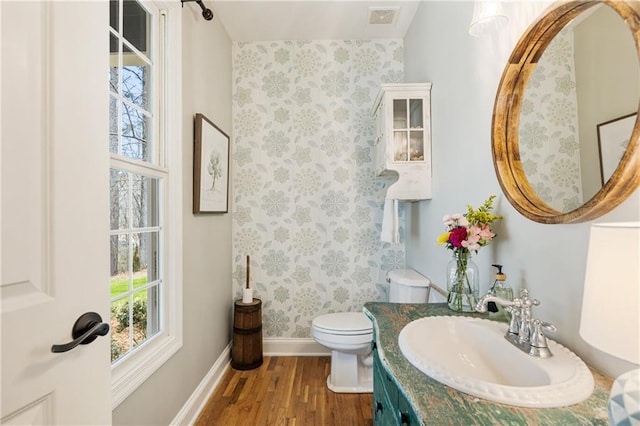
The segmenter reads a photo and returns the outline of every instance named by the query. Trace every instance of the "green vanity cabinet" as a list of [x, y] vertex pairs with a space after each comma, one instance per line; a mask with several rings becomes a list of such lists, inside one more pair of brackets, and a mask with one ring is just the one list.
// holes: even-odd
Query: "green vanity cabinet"
[[612, 383], [611, 379], [592, 369], [595, 385], [593, 393], [587, 400], [573, 406], [553, 408], [528, 408], [505, 405], [478, 398], [455, 390], [430, 378], [416, 368], [403, 356], [398, 344], [398, 336], [405, 325], [414, 320], [429, 316], [443, 316], [456, 315], [482, 317], [479, 313], [456, 314], [448, 309], [446, 303], [411, 304], [376, 302], [366, 302], [364, 312], [373, 322], [373, 379], [374, 396], [373, 405], [374, 425], [384, 426], [403, 425], [421, 425], [466, 426], [471, 424], [484, 425], [500, 425], [505, 424], [521, 426], [537, 425], [541, 426], [570, 425], [608, 425], [606, 406]]
[[398, 394], [398, 413], [401, 426], [402, 425], [410, 425], [414, 426], [416, 425], [420, 425], [421, 423], [417, 414], [411, 406], [407, 398], [399, 389]]
[[419, 425], [420, 421], [396, 383], [393, 377], [382, 365], [376, 346], [375, 342], [373, 342], [374, 371], [373, 375], [374, 399], [373, 403], [374, 415], [374, 425], [382, 426], [401, 425]]
[[397, 399], [397, 388], [389, 388], [386, 384], [386, 375], [381, 368], [381, 365], [376, 353], [374, 351], [374, 378], [373, 390], [374, 398], [373, 404], [374, 416], [374, 425], [383, 426], [396, 424], [394, 413], [394, 406], [391, 401], [389, 393], [394, 392]]

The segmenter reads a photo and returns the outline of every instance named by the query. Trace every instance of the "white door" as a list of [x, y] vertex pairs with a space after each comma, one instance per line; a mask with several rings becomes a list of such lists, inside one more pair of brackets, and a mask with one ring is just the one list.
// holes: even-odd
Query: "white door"
[[64, 353], [52, 353], [51, 345], [71, 342], [71, 329], [78, 316], [89, 311], [96, 312], [109, 323], [108, 164], [108, 1], [11, 1], [1, 0], [0, 4], [1, 80], [1, 152], [1, 208], [0, 285], [1, 307], [1, 423], [55, 425], [82, 424], [109, 424], [111, 420], [110, 343], [108, 335]]

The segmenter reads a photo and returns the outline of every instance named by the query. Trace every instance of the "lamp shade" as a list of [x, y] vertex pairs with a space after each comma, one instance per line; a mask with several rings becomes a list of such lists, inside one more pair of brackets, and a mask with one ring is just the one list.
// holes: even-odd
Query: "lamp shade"
[[591, 226], [588, 250], [582, 311], [579, 333], [586, 342], [608, 354], [636, 364], [640, 363], [640, 222], [622, 222], [620, 223], [596, 223]]
[[508, 23], [508, 17], [504, 12], [501, 3], [495, 0], [476, 0], [474, 4], [474, 10], [471, 22], [468, 30], [470, 35], [476, 37], [480, 37], [490, 35], [502, 28]]

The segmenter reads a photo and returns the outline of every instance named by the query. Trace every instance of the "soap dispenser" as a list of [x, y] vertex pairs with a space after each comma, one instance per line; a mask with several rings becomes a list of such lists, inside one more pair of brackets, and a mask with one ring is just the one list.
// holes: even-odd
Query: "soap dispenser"
[[[498, 264], [491, 265], [496, 268], [495, 280], [490, 292], [496, 296], [508, 300], [513, 300], [513, 290], [509, 285], [505, 283], [507, 276], [502, 271], [503, 266]], [[499, 319], [509, 319], [508, 315], [501, 305], [493, 303], [494, 306], [488, 306], [490, 318]]]

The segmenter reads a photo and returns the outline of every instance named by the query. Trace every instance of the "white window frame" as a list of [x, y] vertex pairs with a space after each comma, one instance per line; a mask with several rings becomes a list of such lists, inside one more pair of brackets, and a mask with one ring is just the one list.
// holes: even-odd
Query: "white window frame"
[[182, 283], [183, 277], [182, 206], [182, 102], [181, 83], [182, 79], [181, 24], [180, 2], [137, 0], [152, 13], [157, 33], [151, 42], [163, 44], [153, 49], [159, 54], [154, 64], [158, 69], [153, 82], [154, 100], [158, 106], [152, 127], [154, 131], [153, 136], [161, 142], [154, 147], [160, 152], [153, 152], [153, 156], [161, 167], [150, 167], [144, 162], [130, 159], [111, 153], [111, 167], [149, 176], [162, 178], [160, 190], [161, 224], [164, 233], [160, 250], [160, 264], [164, 274], [161, 292], [160, 331], [149, 338], [134, 351], [112, 364], [112, 410], [122, 402], [181, 348], [183, 343]]

